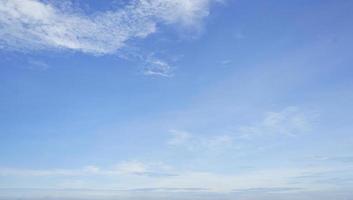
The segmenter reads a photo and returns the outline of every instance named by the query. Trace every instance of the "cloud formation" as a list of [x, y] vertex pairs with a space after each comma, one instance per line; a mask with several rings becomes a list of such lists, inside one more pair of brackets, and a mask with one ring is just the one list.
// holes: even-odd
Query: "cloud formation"
[[240, 134], [245, 138], [250, 138], [254, 136], [268, 135], [274, 134], [291, 136], [303, 133], [308, 131], [312, 128], [313, 122], [317, 114], [303, 111], [297, 107], [289, 107], [277, 112], [267, 112], [262, 120], [252, 125], [239, 127]]
[[64, 6], [60, 8], [50, 3], [37, 0], [0, 0], [0, 48], [16, 50], [24, 50], [63, 49], [95, 54], [108, 54], [113, 53], [124, 46], [128, 40], [135, 38], [144, 38], [153, 33], [156, 32], [158, 24], [172, 24], [191, 27], [197, 26], [201, 21], [205, 17], [209, 14], [209, 9], [210, 3], [215, 0], [133, 0], [123, 7], [117, 10], [88, 14], [71, 9]]
[[[160, 166], [148, 164], [144, 164], [137, 162], [122, 163], [115, 169], [101, 169], [94, 166], [90, 166], [79, 169], [55, 169], [41, 170], [19, 169], [0, 169], [0, 178], [13, 177], [17, 177], [23, 180], [42, 180], [42, 178], [55, 177], [59, 181], [46, 186], [49, 188], [60, 189], [60, 188], [73, 189], [88, 188], [86, 189], [125, 190], [144, 190], [154, 188], [153, 190], [160, 190], [164, 188], [171, 190], [190, 190], [188, 188], [194, 188], [191, 190], [208, 190], [214, 192], [231, 192], [243, 190], [247, 190], [250, 188], [277, 188], [290, 187], [289, 181], [306, 174], [319, 173], [327, 171], [327, 169], [315, 168], [281, 168], [257, 170], [251, 170], [246, 172], [225, 174], [221, 173], [189, 170], [165, 169]], [[174, 173], [176, 175], [162, 175], [164, 176], [145, 174], [152, 171], [160, 173], [166, 171]], [[308, 181], [302, 181], [296, 185], [301, 188], [307, 188]], [[72, 180], [77, 181], [78, 185], [72, 184]], [[322, 183], [314, 183], [318, 188]], [[30, 187], [23, 183], [24, 188]], [[120, 182], [114, 182], [119, 178]]]
[[167, 145], [177, 147], [182, 147], [188, 149], [186, 150], [194, 151], [221, 150], [225, 150], [229, 148], [234, 146], [234, 137], [233, 137], [229, 135], [210, 135], [212, 136], [200, 135], [192, 134], [188, 132], [179, 130], [170, 130], [171, 136], [167, 141]]
[[117, 176], [121, 175], [134, 176], [147, 176], [156, 177], [171, 176], [175, 176], [176, 174], [171, 173], [171, 167], [160, 162], [150, 163], [146, 163], [138, 161], [124, 161], [119, 163], [113, 167], [107, 169], [103, 169], [97, 166], [93, 165], [87, 166], [77, 169], [50, 169], [46, 170], [24, 169], [4, 168], [0, 168], [0, 176], [14, 176], [35, 177], [58, 176], [68, 176], [66, 177], [75, 176], [91, 176], [95, 175], [104, 176]]
[[151, 76], [156, 76], [169, 77], [173, 76], [172, 71], [172, 67], [166, 62], [162, 60], [158, 59], [150, 59], [146, 61], [146, 67], [144, 70], [144, 75]]

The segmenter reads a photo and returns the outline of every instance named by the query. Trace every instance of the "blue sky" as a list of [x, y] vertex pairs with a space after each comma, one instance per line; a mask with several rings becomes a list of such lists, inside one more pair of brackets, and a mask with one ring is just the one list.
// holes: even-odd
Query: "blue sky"
[[71, 199], [120, 199], [124, 200], [147, 199], [215, 199], [280, 200], [338, 199], [347, 200], [353, 198], [353, 73], [352, 66], [353, 2], [342, 0], [285, 1], [235, 0], [120, 0], [109, 1], [79, 0], [0, 0], [0, 199]]

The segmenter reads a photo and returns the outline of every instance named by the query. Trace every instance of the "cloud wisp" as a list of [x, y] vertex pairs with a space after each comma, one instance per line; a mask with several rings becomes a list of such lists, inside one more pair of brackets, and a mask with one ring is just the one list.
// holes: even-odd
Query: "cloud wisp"
[[251, 138], [255, 136], [274, 135], [294, 136], [303, 133], [310, 131], [312, 128], [314, 120], [318, 117], [316, 113], [304, 112], [297, 107], [288, 107], [278, 112], [267, 112], [262, 120], [252, 125], [247, 126], [243, 126], [239, 128], [239, 132], [243, 138]]
[[225, 135], [205, 136], [192, 134], [188, 132], [184, 131], [176, 130], [170, 130], [171, 137], [167, 140], [167, 145], [168, 145], [172, 147], [182, 147], [188, 149], [186, 150], [195, 151], [212, 151], [225, 150], [231, 147], [234, 147], [234, 137], [233, 137], [229, 135]]
[[[24, 51], [32, 50], [55, 49], [59, 49], [70, 50], [98, 55], [115, 53], [119, 49], [125, 46], [127, 41], [134, 38], [144, 38], [157, 31], [158, 24], [172, 24], [190, 27], [198, 26], [202, 19], [209, 14], [209, 7], [212, 0], [137, 0], [131, 1], [122, 8], [115, 10], [90, 14], [83, 13], [64, 6], [60, 8], [50, 3], [37, 0], [0, 0], [0, 48]], [[150, 73], [157, 73], [153, 71]]]
[[144, 70], [143, 74], [149, 76], [160, 76], [168, 78], [173, 76], [172, 72], [172, 68], [169, 63], [159, 59], [150, 59], [146, 61], [146, 65], [147, 65]]
[[243, 125], [241, 124], [227, 132], [223, 134], [194, 134], [186, 131], [178, 130], [169, 130], [170, 136], [166, 143], [168, 146], [175, 147], [180, 147], [192, 151], [200, 151], [204, 152], [206, 150], [213, 151], [220, 151], [237, 150], [250, 147], [253, 142], [258, 148], [259, 143], [258, 142], [265, 138], [274, 138], [285, 137], [287, 138], [301, 135], [314, 130], [316, 120], [318, 119], [318, 113], [310, 111], [306, 111], [297, 107], [290, 106], [278, 111], [271, 111], [267, 112], [258, 120], [254, 120], [249, 123]]
[[[130, 163], [123, 168], [131, 167], [131, 170], [120, 171], [116, 170], [102, 170], [96, 167], [86, 167], [79, 170], [15, 170], [4, 172], [4, 169], [0, 169], [0, 177], [20, 177], [24, 180], [34, 178], [39, 181], [43, 177], [56, 177], [60, 182], [52, 183], [47, 187], [57, 189], [64, 188], [68, 189], [97, 188], [108, 190], [114, 189], [119, 190], [153, 190], [157, 191], [163, 188], [176, 191], [183, 190], [189, 190], [188, 188], [194, 188], [190, 190], [207, 190], [214, 192], [232, 192], [246, 190], [250, 188], [278, 188], [272, 192], [279, 192], [277, 189], [282, 188], [292, 187], [290, 181], [300, 176], [310, 173], [319, 173], [327, 171], [327, 169], [313, 168], [283, 168], [258, 170], [254, 170], [243, 173], [234, 173], [228, 174], [199, 171], [169, 170], [177, 175], [160, 176], [135, 174], [136, 172], [146, 174], [146, 169], [135, 163]], [[310, 181], [302, 181], [296, 184], [298, 187], [310, 189], [313, 184], [318, 188], [322, 185], [319, 183], [312, 183]], [[76, 186], [71, 180], [82, 181]], [[118, 183], [115, 181], [117, 177], [122, 181]], [[155, 171], [160, 171], [164, 169], [152, 169]], [[106, 181], [108, 177], [113, 180]], [[28, 187], [26, 184], [22, 187]]]
[[97, 166], [92, 165], [77, 169], [52, 169], [46, 170], [24, 169], [4, 168], [0, 168], [0, 176], [12, 176], [35, 177], [58, 176], [70, 177], [71, 176], [92, 176], [96, 175], [101, 176], [139, 176], [154, 177], [173, 176], [177, 175], [171, 173], [171, 168], [163, 163], [145, 163], [137, 161], [124, 161], [108, 169], [103, 169]]

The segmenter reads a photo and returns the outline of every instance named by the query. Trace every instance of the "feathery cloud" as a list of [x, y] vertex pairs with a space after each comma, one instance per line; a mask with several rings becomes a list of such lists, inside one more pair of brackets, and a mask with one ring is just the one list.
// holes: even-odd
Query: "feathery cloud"
[[25, 51], [30, 50], [57, 49], [63, 49], [95, 54], [108, 54], [113, 53], [124, 46], [128, 40], [135, 38], [143, 38], [157, 31], [158, 24], [172, 24], [191, 27], [198, 26], [202, 19], [208, 15], [210, 3], [216, 0], [135, 0], [131, 1], [121, 9], [91, 14], [75, 11], [64, 6], [61, 8], [50, 3], [37, 0], [0, 0], [0, 48]]
[[170, 77], [173, 75], [172, 72], [172, 67], [165, 61], [158, 59], [151, 59], [153, 60], [148, 60], [146, 61], [146, 65], [148, 65], [144, 70], [144, 75], [151, 76], [155, 76]]
[[249, 126], [243, 126], [239, 128], [239, 131], [243, 137], [247, 138], [251, 138], [253, 136], [258, 136], [271, 134], [286, 135], [291, 136], [295, 135], [309, 131], [312, 127], [314, 119], [317, 117], [315, 113], [304, 112], [297, 107], [288, 107], [278, 112], [267, 112], [263, 119], [261, 121]]

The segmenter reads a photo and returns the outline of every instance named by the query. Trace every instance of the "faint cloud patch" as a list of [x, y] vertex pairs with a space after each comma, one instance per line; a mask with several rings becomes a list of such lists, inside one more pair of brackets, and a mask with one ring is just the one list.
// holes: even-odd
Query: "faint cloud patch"
[[[146, 76], [148, 76], [170, 78], [174, 76], [173, 72], [175, 68], [170, 64], [169, 60], [171, 60], [171, 62], [176, 62], [179, 58], [175, 58], [169, 59], [170, 56], [162, 55], [155, 55], [158, 53], [154, 52], [149, 52], [147, 53], [143, 50], [139, 48], [130, 46], [120, 51], [119, 52], [118, 56], [121, 58], [133, 63], [133, 65], [138, 65], [140, 70], [141, 70], [140, 73]], [[163, 58], [165, 57], [169, 58], [167, 59]]]
[[[9, 175], [9, 169], [4, 176], [4, 169], [0, 168], [0, 177], [5, 176], [19, 177], [28, 176], [36, 178], [40, 176], [58, 178], [54, 180], [62, 181], [69, 180], [90, 180], [86, 178], [92, 178], [92, 184], [87, 185], [82, 181], [68, 187], [78, 187], [81, 185], [94, 190], [99, 189], [103, 183], [94, 178], [100, 177], [103, 178], [105, 177], [114, 178], [112, 182], [108, 181], [107, 189], [117, 189], [116, 184], [116, 180], [120, 180], [120, 182], [126, 186], [121, 189], [129, 190], [137, 188], [144, 191], [166, 188], [180, 192], [189, 188], [195, 188], [190, 191], [206, 188], [210, 192], [233, 192], [237, 190], [246, 190], [250, 192], [260, 191], [281, 192], [292, 190], [286, 188], [294, 185], [290, 181], [302, 175], [325, 172], [325, 170], [318, 168], [274, 168], [259, 170], [252, 170], [245, 173], [232, 174], [218, 173], [204, 171], [182, 170], [175, 170], [170, 168], [162, 163], [141, 163], [138, 161], [128, 161], [119, 163], [115, 167], [108, 169], [97, 169], [91, 166], [78, 169], [51, 169], [43, 170], [13, 169]], [[307, 183], [312, 183], [304, 180], [296, 183], [295, 187], [306, 188]], [[321, 183], [313, 182], [316, 187], [325, 186]]]
[[232, 64], [232, 60], [228, 59], [227, 59], [220, 61], [220, 64], [223, 65], [228, 65]]
[[179, 145], [184, 144], [191, 140], [192, 139], [192, 135], [189, 133], [185, 131], [173, 130], [168, 131], [171, 133], [171, 137], [167, 142], [168, 145]]
[[324, 161], [333, 162], [331, 161], [336, 162], [349, 163], [353, 163], [353, 156], [349, 155], [343, 155], [327, 156], [317, 156], [319, 155], [315, 156], [308, 157], [308, 160], [319, 161], [321, 161], [326, 162]]
[[143, 74], [147, 76], [156, 76], [167, 77], [172, 77], [173, 75], [172, 70], [173, 72], [172, 66], [171, 68], [170, 64], [165, 61], [158, 59], [152, 58], [154, 59], [151, 59], [147, 60], [145, 64], [146, 66], [143, 71]]
[[28, 63], [27, 69], [37, 71], [45, 71], [49, 69], [51, 67], [45, 62], [40, 60], [30, 59], [29, 58]]
[[140, 192], [206, 192], [210, 190], [207, 188], [189, 187], [191, 188], [183, 187], [161, 187], [157, 188], [142, 188], [130, 189], [127, 191]]
[[128, 175], [143, 176], [158, 177], [171, 176], [175, 176], [178, 174], [173, 173], [173, 168], [161, 162], [151, 162], [129, 161], [123, 161], [109, 168], [104, 169], [97, 166], [93, 165], [86, 166], [78, 169], [47, 169], [43, 170], [37, 169], [27, 169], [5, 168], [0, 168], [0, 177], [3, 176], [32, 177], [40, 177], [61, 176], [65, 177], [86, 176], [119, 176]]
[[314, 122], [318, 116], [318, 113], [309, 112], [305, 112], [297, 107], [289, 107], [277, 112], [267, 112], [262, 120], [252, 125], [239, 127], [239, 131], [240, 135], [244, 138], [248, 138], [249, 139], [255, 136], [272, 135], [280, 135], [293, 136], [310, 131], [313, 127]]
[[118, 172], [119, 174], [128, 175], [133, 175], [150, 176], [157, 177], [172, 176], [176, 176], [176, 174], [172, 173], [172, 167], [161, 162], [143, 163], [145, 162], [135, 161], [125, 161], [118, 164], [114, 167], [114, 170]]
[[229, 135], [215, 135], [207, 136], [191, 134], [191, 133], [185, 131], [175, 130], [171, 130], [169, 131], [171, 135], [171, 136], [167, 142], [168, 146], [182, 147], [187, 148], [185, 149], [193, 151], [204, 150], [225, 150], [226, 148], [233, 147], [234, 145], [234, 137], [233, 137]]
[[292, 187], [264, 187], [262, 188], [253, 188], [241, 189], [237, 189], [233, 190], [233, 192], [240, 193], [282, 193], [291, 192], [295, 192], [303, 190], [302, 188]]
[[241, 32], [237, 32], [232, 36], [236, 39], [239, 40], [245, 39], [247, 37]]
[[147, 172], [147, 167], [144, 163], [136, 161], [130, 161], [128, 162], [123, 162], [119, 164], [115, 167], [116, 170], [124, 174], [143, 174]]

